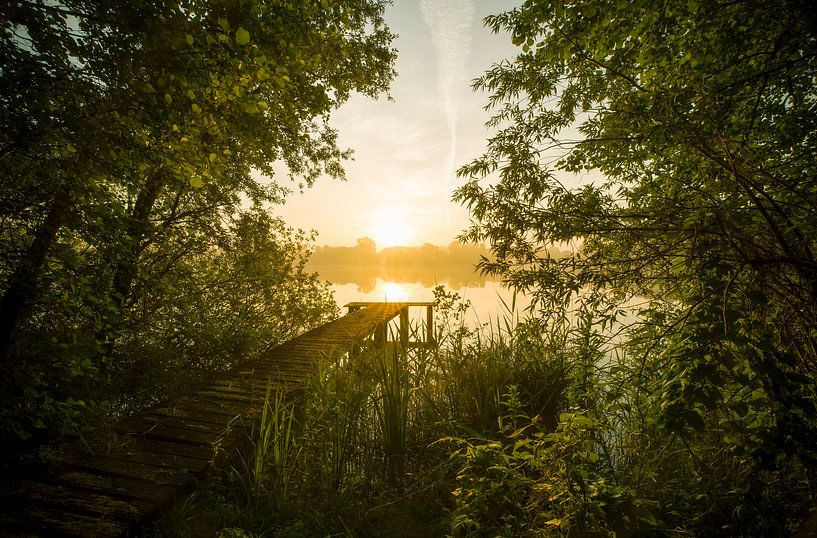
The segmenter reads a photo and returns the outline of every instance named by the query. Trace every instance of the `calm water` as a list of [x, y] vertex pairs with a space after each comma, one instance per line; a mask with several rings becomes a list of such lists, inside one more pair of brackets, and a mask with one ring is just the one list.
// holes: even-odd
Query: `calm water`
[[[467, 266], [396, 267], [392, 266], [314, 266], [309, 269], [318, 272], [321, 278], [332, 283], [336, 301], [341, 308], [347, 303], [357, 301], [434, 301], [433, 289], [438, 285], [444, 285], [450, 290], [457, 292], [464, 299], [470, 301], [472, 306], [466, 318], [469, 324], [487, 323], [499, 316], [503, 317], [507, 311], [502, 305], [502, 299], [510, 306], [512, 299], [512, 292], [502, 287], [500, 282], [480, 276]], [[529, 303], [517, 297], [516, 310], [520, 313]]]

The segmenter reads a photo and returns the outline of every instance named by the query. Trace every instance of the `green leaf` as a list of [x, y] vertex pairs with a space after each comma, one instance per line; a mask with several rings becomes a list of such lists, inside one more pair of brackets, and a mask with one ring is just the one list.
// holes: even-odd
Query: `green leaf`
[[186, 34], [185, 37], [186, 43], [190, 46], [192, 46], [194, 42], [194, 39], [192, 35], [188, 34]]
[[705, 423], [703, 418], [697, 411], [693, 410], [688, 410], [683, 413], [683, 416], [686, 423], [693, 428], [698, 431], [703, 431], [705, 427]]
[[242, 27], [239, 27], [235, 33], [235, 40], [238, 45], [244, 45], [248, 44], [250, 40], [250, 36], [249, 32]]
[[189, 184], [194, 188], [198, 189], [202, 187], [203, 187], [203, 180], [198, 176], [191, 176], [189, 180]]

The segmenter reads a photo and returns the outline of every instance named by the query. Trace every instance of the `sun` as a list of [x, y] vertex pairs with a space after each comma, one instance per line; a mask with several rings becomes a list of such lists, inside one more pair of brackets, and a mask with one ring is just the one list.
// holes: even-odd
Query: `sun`
[[378, 248], [392, 247], [397, 246], [406, 246], [413, 237], [414, 233], [410, 226], [401, 218], [399, 214], [391, 215], [384, 214], [379, 218], [374, 227], [372, 234], [374, 240]]

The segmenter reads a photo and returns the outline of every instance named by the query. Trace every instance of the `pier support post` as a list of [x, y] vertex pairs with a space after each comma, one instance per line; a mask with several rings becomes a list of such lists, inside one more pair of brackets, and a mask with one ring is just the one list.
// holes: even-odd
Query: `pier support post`
[[387, 339], [387, 323], [382, 323], [377, 326], [375, 330], [373, 339], [374, 341], [374, 346], [377, 350], [383, 347]]
[[408, 345], [409, 337], [409, 324], [408, 307], [406, 306], [400, 310], [400, 341], [403, 349], [407, 349]]

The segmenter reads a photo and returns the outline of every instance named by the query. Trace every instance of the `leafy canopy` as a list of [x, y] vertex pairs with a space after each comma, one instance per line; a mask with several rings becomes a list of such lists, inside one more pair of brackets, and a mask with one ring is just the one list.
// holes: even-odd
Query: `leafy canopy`
[[[489, 240], [494, 257], [481, 263], [483, 270], [502, 274], [512, 286], [530, 293], [543, 311], [566, 309], [574, 297], [592, 299], [596, 313], [606, 321], [621, 320], [620, 308], [635, 302], [643, 305], [625, 342], [638, 347], [640, 365], [649, 365], [657, 386], [651, 386], [668, 426], [704, 428], [708, 410], [734, 406], [739, 415], [774, 407], [770, 437], [814, 463], [815, 417], [813, 382], [817, 365], [817, 158], [817, 26], [813, 11], [799, 1], [661, 2], [582, 1], [569, 3], [529, 0], [515, 10], [485, 19], [494, 31], [508, 31], [521, 50], [515, 60], [494, 65], [474, 86], [490, 93], [491, 125], [498, 128], [484, 155], [459, 170], [468, 180], [454, 196], [470, 209], [475, 222], [463, 236], [471, 241]], [[550, 244], [573, 245], [573, 256], [554, 259], [545, 250]]]
[[[152, 399], [174, 380], [149, 378], [154, 372], [177, 372], [190, 364], [216, 367], [209, 360], [210, 352], [237, 359], [275, 339], [291, 335], [335, 313], [324, 286], [302, 270], [310, 238], [292, 231], [264, 211], [283, 200], [289, 189], [286, 175], [304, 187], [323, 175], [343, 179], [342, 163], [351, 153], [339, 147], [328, 116], [354, 92], [375, 96], [386, 91], [394, 74], [390, 32], [383, 22], [384, 1], [157, 0], [141, 1], [25, 0], [0, 4], [0, 290], [0, 361], [12, 371], [4, 381], [0, 437], [24, 437], [47, 422], [58, 425], [78, 399], [103, 399], [119, 383]], [[300, 298], [315, 308], [282, 308], [293, 297], [285, 290], [302, 291]], [[124, 370], [144, 379], [111, 379]], [[212, 342], [217, 349], [208, 350], [194, 342]], [[175, 349], [176, 356], [162, 356], [161, 349]], [[242, 304], [227, 313], [221, 306]], [[221, 304], [202, 303], [207, 296]]]
[[[551, 501], [580, 490], [583, 501], [552, 507], [559, 516], [543, 524], [559, 526], [565, 535], [583, 534], [583, 523], [635, 533], [640, 523], [617, 519], [627, 511], [616, 509], [595, 520], [612, 503], [592, 496], [596, 484], [610, 484], [617, 500], [650, 509], [630, 513], [645, 525], [692, 532], [775, 535], [793, 532], [814, 500], [810, 496], [817, 444], [817, 257], [817, 18], [811, 6], [798, 0], [721, 2], [592, 0], [573, 2], [529, 0], [514, 10], [485, 19], [494, 32], [508, 32], [520, 50], [515, 59], [492, 66], [474, 85], [489, 94], [490, 126], [496, 129], [484, 155], [459, 170], [467, 180], [454, 197], [470, 209], [474, 221], [463, 238], [490, 242], [492, 257], [480, 265], [531, 296], [542, 328], [572, 322], [574, 337], [597, 355], [572, 367], [578, 382], [569, 397], [570, 415], [585, 414], [600, 431], [576, 436], [591, 443], [594, 458], [570, 462], [557, 474], [508, 475], [512, 487], [546, 485]], [[488, 445], [481, 447], [496, 458], [488, 473], [520, 468], [515, 458], [528, 457], [502, 444], [503, 455]], [[489, 494], [506, 491], [466, 457], [463, 477], [475, 477]], [[567, 257], [552, 257], [547, 251], [555, 246], [572, 250]], [[531, 446], [556, 447], [554, 440], [534, 438]], [[484, 499], [473, 487], [468, 511]], [[559, 479], [581, 477], [578, 488]]]

